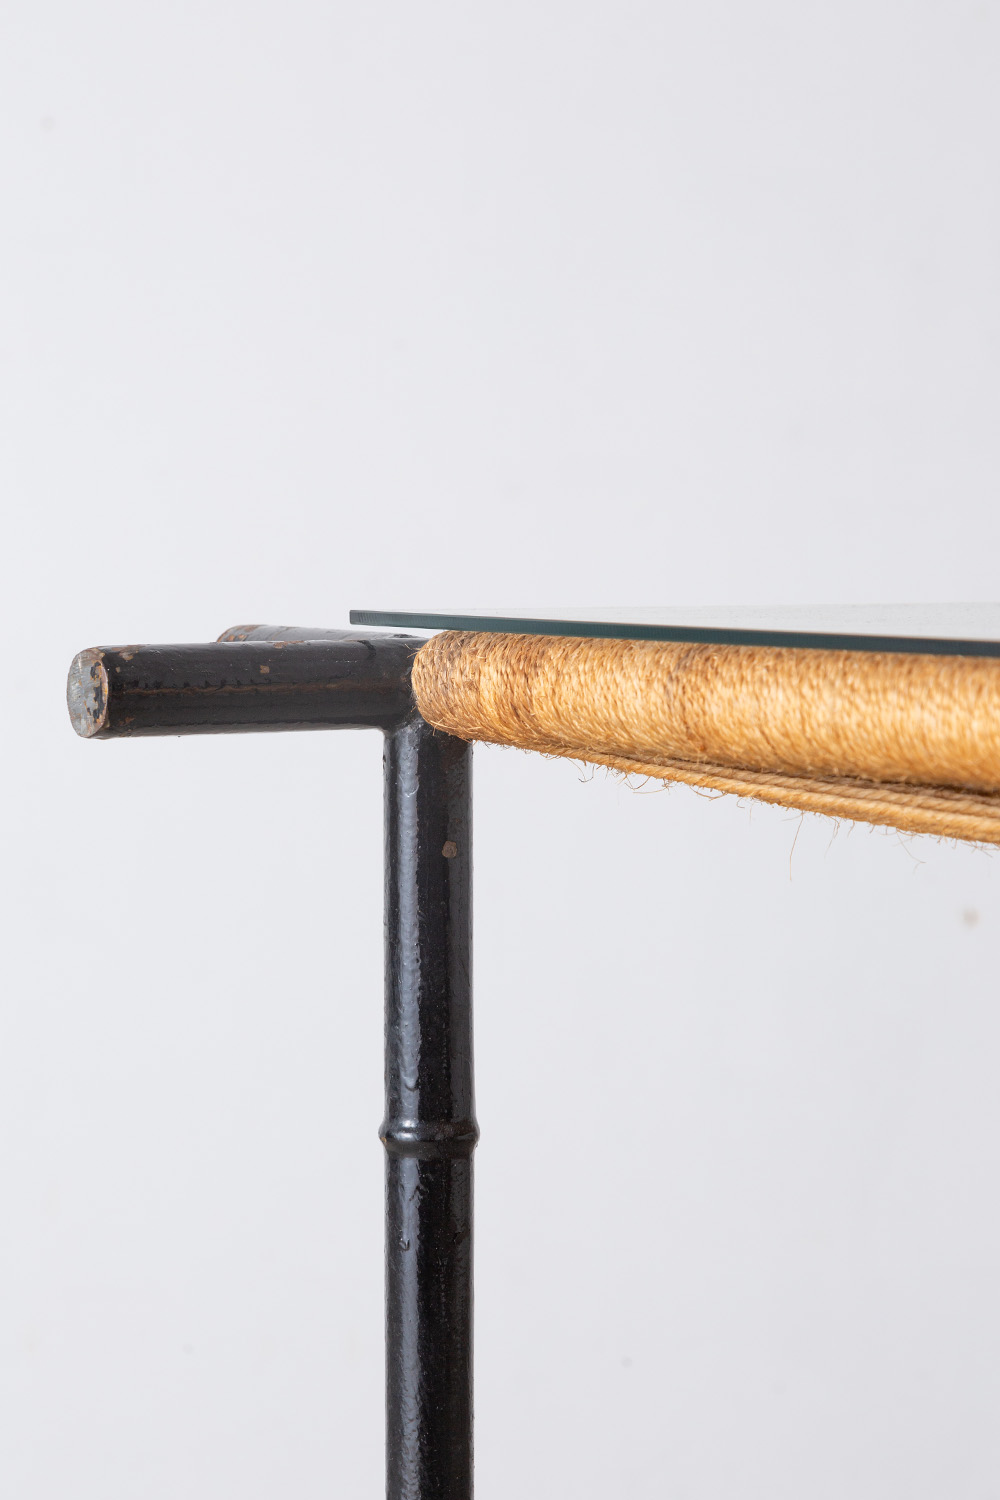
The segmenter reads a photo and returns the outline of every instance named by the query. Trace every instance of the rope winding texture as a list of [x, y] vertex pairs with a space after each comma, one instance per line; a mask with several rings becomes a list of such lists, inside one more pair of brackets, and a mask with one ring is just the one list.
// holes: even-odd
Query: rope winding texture
[[418, 708], [427, 723], [461, 738], [514, 746], [836, 817], [947, 837], [1000, 845], [1000, 659], [986, 658], [449, 632], [431, 638], [416, 655], [412, 679]]

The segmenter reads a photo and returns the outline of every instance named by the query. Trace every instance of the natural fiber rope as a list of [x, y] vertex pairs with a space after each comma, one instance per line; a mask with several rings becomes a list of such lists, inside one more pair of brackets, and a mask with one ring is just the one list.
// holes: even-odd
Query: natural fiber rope
[[428, 640], [414, 659], [413, 684], [419, 710], [429, 723], [461, 738], [511, 745], [838, 817], [953, 838], [1000, 844], [1000, 659], [469, 633], [448, 632]]

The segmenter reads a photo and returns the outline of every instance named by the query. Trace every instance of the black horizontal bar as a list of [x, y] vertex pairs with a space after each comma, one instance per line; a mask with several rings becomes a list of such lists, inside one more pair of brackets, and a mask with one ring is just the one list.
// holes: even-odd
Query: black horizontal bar
[[[294, 639], [297, 632], [271, 627], [243, 627], [244, 638], [203, 644], [147, 645], [95, 648], [79, 653], [70, 669], [67, 690], [70, 717], [77, 732], [87, 738], [369, 727], [391, 729], [415, 713], [410, 684], [412, 658], [422, 641], [402, 636], [366, 636], [358, 632], [332, 632], [322, 639]], [[264, 639], [254, 638], [257, 631], [269, 633]]]

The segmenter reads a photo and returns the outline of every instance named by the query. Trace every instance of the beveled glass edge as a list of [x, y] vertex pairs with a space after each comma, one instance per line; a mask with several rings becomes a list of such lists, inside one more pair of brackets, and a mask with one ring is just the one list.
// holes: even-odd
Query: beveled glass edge
[[462, 615], [373, 610], [350, 610], [351, 625], [418, 629], [430, 631], [467, 631], [615, 639], [654, 640], [696, 644], [725, 644], [875, 652], [1000, 657], [1000, 640], [947, 638], [865, 633], [818, 632], [725, 627], [653, 625], [492, 615]]

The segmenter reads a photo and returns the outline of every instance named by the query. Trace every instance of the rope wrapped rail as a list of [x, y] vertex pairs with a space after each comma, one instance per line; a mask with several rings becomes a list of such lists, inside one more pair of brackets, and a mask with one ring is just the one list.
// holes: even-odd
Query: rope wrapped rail
[[415, 657], [412, 679], [417, 706], [426, 722], [459, 738], [519, 747], [830, 816], [970, 841], [1000, 844], [1000, 659], [992, 658], [452, 632], [429, 639]]

